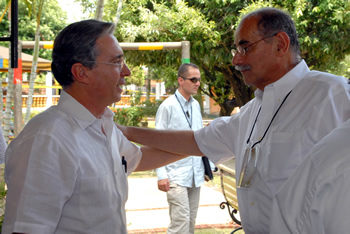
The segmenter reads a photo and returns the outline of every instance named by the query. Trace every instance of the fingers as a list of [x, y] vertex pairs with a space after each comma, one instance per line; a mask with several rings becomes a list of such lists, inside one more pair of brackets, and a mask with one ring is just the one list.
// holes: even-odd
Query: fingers
[[164, 192], [166, 192], [170, 190], [169, 180], [167, 179], [162, 179], [164, 180], [159, 180], [158, 183], [158, 189]]

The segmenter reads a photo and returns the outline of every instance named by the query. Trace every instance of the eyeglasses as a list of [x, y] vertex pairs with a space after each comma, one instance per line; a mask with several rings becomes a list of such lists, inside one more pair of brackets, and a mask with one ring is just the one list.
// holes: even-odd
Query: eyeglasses
[[201, 81], [201, 78], [198, 78], [194, 77], [190, 78], [180, 77], [185, 80], [189, 80], [193, 83], [198, 83], [196, 82]]
[[116, 67], [120, 67], [120, 69], [124, 69], [123, 68], [125, 64], [125, 57], [123, 56], [119, 57], [118, 56], [117, 62], [111, 63], [104, 62], [92, 61], [86, 61], [84, 62], [89, 62], [98, 64], [102, 64], [111, 65]]
[[241, 46], [238, 46], [237, 49], [232, 49], [231, 51], [233, 58], [237, 53], [237, 52], [242, 56], [244, 56], [246, 53], [249, 47], [250, 47], [260, 42], [261, 41], [266, 39], [272, 37], [276, 36], [278, 33], [279, 32], [275, 33], [269, 36], [263, 38], [257, 41], [256, 41], [249, 45], [245, 47]]

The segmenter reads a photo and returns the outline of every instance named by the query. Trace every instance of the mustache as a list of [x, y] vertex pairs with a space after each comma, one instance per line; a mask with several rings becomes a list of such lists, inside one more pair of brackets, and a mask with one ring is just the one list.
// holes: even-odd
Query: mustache
[[239, 65], [237, 65], [236, 64], [235, 69], [239, 71], [245, 70], [249, 70], [251, 67], [248, 65], [241, 65], [243, 66]]

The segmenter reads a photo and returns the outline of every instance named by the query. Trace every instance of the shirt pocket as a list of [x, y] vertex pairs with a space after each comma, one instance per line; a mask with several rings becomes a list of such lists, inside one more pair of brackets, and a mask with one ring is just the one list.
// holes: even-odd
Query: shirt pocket
[[268, 180], [268, 184], [273, 194], [277, 192], [279, 188], [292, 174], [300, 164], [304, 156], [302, 154], [302, 134], [301, 130], [296, 132], [272, 132], [271, 137], [271, 142], [270, 149], [268, 153]]

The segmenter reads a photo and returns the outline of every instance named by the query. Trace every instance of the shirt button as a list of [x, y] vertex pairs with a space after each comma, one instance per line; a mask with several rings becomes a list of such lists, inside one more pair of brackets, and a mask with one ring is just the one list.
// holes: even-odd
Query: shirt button
[[255, 203], [253, 201], [250, 203], [252, 207], [253, 205], [254, 207]]

